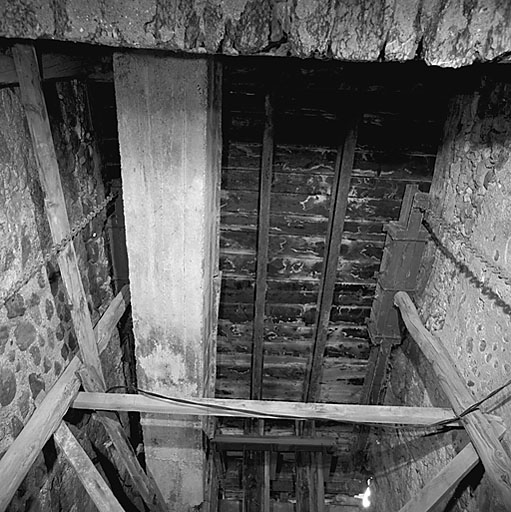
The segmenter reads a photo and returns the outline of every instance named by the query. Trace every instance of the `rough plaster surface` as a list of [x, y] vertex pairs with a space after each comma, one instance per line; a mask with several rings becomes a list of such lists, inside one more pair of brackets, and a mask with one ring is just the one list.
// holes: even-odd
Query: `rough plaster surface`
[[[479, 253], [504, 269], [509, 269], [511, 230], [511, 154], [509, 143], [511, 136], [511, 83], [503, 72], [484, 77], [473, 93], [457, 97], [452, 101], [443, 144], [438, 157], [432, 191], [435, 211], [456, 228]], [[464, 243], [450, 243], [449, 248], [455, 257], [467, 263], [475, 274], [471, 279], [430, 243], [424, 262], [422, 290], [416, 298], [424, 323], [446, 346], [476, 400], [481, 399], [511, 377], [511, 339], [509, 335], [511, 324], [510, 289], [472, 255]], [[393, 510], [442, 467], [459, 447], [449, 435], [421, 440], [419, 457], [414, 454], [413, 442], [400, 445], [399, 438], [406, 439], [410, 435], [390, 436], [374, 441], [375, 454], [373, 462], [376, 468], [378, 457], [383, 457], [392, 473], [379, 480], [384, 510]], [[414, 405], [441, 405], [446, 402], [435, 387], [435, 379], [410, 342], [393, 356], [394, 371], [387, 394], [387, 402]], [[472, 512], [483, 510], [506, 510], [492, 501], [494, 493], [485, 480], [479, 485], [480, 474], [472, 476], [471, 487], [460, 490], [461, 497], [453, 510]], [[507, 425], [511, 425], [511, 408], [508, 389], [495, 397], [484, 407], [501, 416]], [[400, 466], [396, 458], [399, 453], [412, 464]], [[508, 450], [510, 438], [507, 432], [504, 443]]]
[[123, 47], [168, 49], [196, 53], [259, 54], [369, 61], [379, 60], [402, 61], [418, 57], [433, 65], [457, 67], [479, 61], [492, 60], [511, 51], [511, 4], [506, 0], [343, 0], [339, 2], [328, 0], [192, 0], [184, 2], [161, 0], [93, 0], [86, 2], [79, 0], [5, 0], [0, 7], [0, 36], [16, 38], [47, 38]]
[[[211, 334], [208, 330], [212, 309], [208, 305], [215, 262], [208, 259], [212, 230], [217, 222], [216, 217], [208, 206], [212, 168], [208, 161], [208, 63], [206, 58], [180, 59], [169, 57], [151, 57], [132, 54], [117, 54], [114, 59], [127, 242], [137, 361], [138, 382], [140, 387], [172, 396], [202, 396], [205, 346]], [[142, 420], [147, 463], [167, 500], [180, 510], [199, 505], [204, 499], [203, 479], [204, 463], [202, 424], [189, 418], [152, 418], [146, 415]]]
[[[26, 423], [34, 409], [34, 401], [40, 392], [51, 387], [77, 349], [77, 341], [73, 330], [69, 306], [56, 261], [52, 261], [22, 288], [0, 311], [0, 454], [4, 452]], [[30, 138], [17, 88], [0, 89], [0, 290], [6, 290], [40, 254], [48, 249], [51, 243]], [[85, 86], [76, 81], [63, 84], [53, 84], [47, 89], [48, 108], [71, 224], [78, 222], [103, 195], [93, 131], [89, 121]], [[26, 510], [31, 504], [39, 510], [69, 510], [74, 502], [82, 503], [83, 510], [95, 509], [82, 487], [77, 483], [75, 473], [59, 459], [53, 464], [51, 451], [41, 455], [20, 487], [9, 508], [13, 511]], [[90, 309], [96, 321], [113, 296], [109, 286], [108, 263], [105, 254], [103, 232], [104, 218], [99, 217], [75, 242]], [[111, 384], [120, 384], [120, 350], [115, 351], [111, 344], [108, 357], [103, 359], [105, 371]]]

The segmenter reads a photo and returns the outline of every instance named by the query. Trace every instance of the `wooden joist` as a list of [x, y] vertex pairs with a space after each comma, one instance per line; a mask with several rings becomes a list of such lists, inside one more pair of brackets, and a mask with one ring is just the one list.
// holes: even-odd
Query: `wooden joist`
[[[259, 191], [256, 272], [252, 347], [250, 399], [262, 400], [264, 353], [263, 355], [266, 290], [267, 286], [271, 189], [273, 170], [274, 132], [273, 113], [273, 96], [269, 91], [265, 96], [265, 122], [263, 136]], [[267, 467], [269, 460], [266, 454], [256, 453], [245, 453], [245, 477], [246, 483], [244, 497], [244, 509], [248, 512], [270, 512], [269, 505], [269, 471]], [[259, 420], [257, 427], [260, 433], [264, 431], [264, 420]], [[248, 420], [245, 427], [248, 432], [255, 426]]]
[[[408, 331], [432, 366], [442, 390], [450, 402], [455, 413], [460, 414], [475, 402], [474, 398], [446, 348], [423, 325], [414, 304], [406, 292], [398, 292], [395, 296], [394, 302], [399, 309]], [[510, 505], [511, 501], [511, 461], [490, 424], [488, 417], [479, 410], [475, 410], [464, 417], [461, 421], [469, 436], [484, 466], [490, 480], [500, 495], [504, 504]]]
[[264, 451], [291, 452], [289, 451], [308, 451], [331, 452], [336, 450], [337, 444], [337, 440], [333, 438], [312, 437], [314, 438], [290, 436], [274, 436], [264, 435], [260, 436], [252, 435], [215, 435], [212, 441], [219, 449], [223, 450], [234, 451], [244, 449]]
[[[21, 432], [11, 445], [0, 461], [0, 481], [2, 485], [0, 489], [0, 511], [5, 510], [25, 476], [48, 440], [58, 427], [80, 389], [80, 382], [77, 373], [83, 366], [79, 356], [75, 355], [59, 378], [36, 409]], [[116, 325], [114, 321], [122, 316], [130, 299], [127, 285], [115, 298], [95, 327], [94, 332], [98, 340], [98, 347], [101, 353], [106, 347], [109, 339]]]
[[273, 170], [273, 159], [274, 137], [272, 94], [268, 93], [265, 97], [265, 122], [263, 140], [260, 178], [257, 246], [256, 279], [255, 290], [253, 337], [251, 383], [251, 399], [262, 400], [263, 370], [263, 361], [265, 306], [267, 280], [270, 216], [270, 206], [271, 186]]
[[[285, 416], [291, 419], [311, 419], [385, 425], [385, 424], [424, 425], [455, 418], [452, 409], [442, 408], [430, 408], [395, 406], [368, 406], [352, 404], [338, 404], [273, 401], [257, 401], [233, 399], [190, 398], [188, 404], [182, 403], [183, 397], [176, 398], [174, 402], [142, 395], [111, 393], [100, 393], [82, 392], [77, 395], [72, 407], [79, 409], [122, 411], [126, 412], [135, 411], [146, 413], [188, 415], [257, 418], [271, 419]], [[453, 420], [453, 425], [458, 425], [457, 421]]]
[[64, 454], [71, 465], [75, 469], [76, 474], [99, 511], [102, 512], [123, 512], [124, 510], [121, 506], [111, 490], [75, 437], [65, 422], [61, 422], [54, 434], [55, 441]]
[[324, 259], [318, 301], [313, 347], [312, 353], [308, 365], [304, 393], [304, 401], [315, 402], [319, 394], [323, 358], [326, 344], [338, 264], [345, 218], [346, 214], [357, 135], [357, 116], [352, 116], [342, 144], [339, 149], [336, 162], [334, 184], [332, 190], [331, 206], [329, 218]]
[[[479, 457], [473, 445], [470, 443], [458, 454], [431, 480], [411, 499], [398, 511], [401, 512], [430, 512], [444, 510], [446, 505], [454, 493], [461, 481], [477, 466], [480, 461]], [[501, 439], [506, 431], [505, 425], [501, 422], [497, 420], [492, 420], [492, 425], [498, 438]]]

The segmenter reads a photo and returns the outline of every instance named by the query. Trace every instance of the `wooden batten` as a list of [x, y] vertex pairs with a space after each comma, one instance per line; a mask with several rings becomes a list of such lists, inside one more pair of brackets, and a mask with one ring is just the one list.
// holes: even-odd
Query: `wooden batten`
[[262, 396], [263, 378], [262, 380], [263, 362], [264, 332], [265, 310], [268, 264], [269, 231], [270, 225], [270, 208], [273, 165], [274, 128], [273, 115], [273, 94], [267, 93], [265, 97], [265, 124], [263, 138], [263, 146], [261, 162], [259, 200], [259, 218], [257, 236], [257, 254], [254, 311], [252, 363], [251, 380], [251, 399], [260, 400]]
[[[80, 389], [80, 382], [77, 373], [83, 366], [79, 356], [75, 355], [59, 378], [36, 409], [21, 432], [11, 445], [0, 461], [0, 480], [2, 484], [0, 491], [0, 510], [4, 510], [8, 505], [11, 499], [45, 444], [58, 427]], [[129, 295], [127, 287], [116, 296], [95, 327], [94, 331], [98, 344], [98, 349], [101, 353], [105, 348], [116, 326], [114, 319], [121, 317], [129, 302]]]

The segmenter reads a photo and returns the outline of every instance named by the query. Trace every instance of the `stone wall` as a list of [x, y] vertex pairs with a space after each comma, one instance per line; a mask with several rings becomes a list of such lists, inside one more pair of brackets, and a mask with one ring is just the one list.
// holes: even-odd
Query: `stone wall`
[[[52, 260], [21, 288], [0, 310], [0, 453], [4, 453], [21, 430], [35, 408], [34, 402], [41, 391], [50, 389], [78, 348], [66, 295], [56, 260]], [[29, 134], [18, 88], [3, 88], [0, 92], [0, 289], [4, 292], [35, 261], [51, 247], [51, 240]], [[45, 92], [71, 226], [77, 224], [104, 196], [94, 132], [90, 124], [85, 84], [74, 82], [47, 84]], [[70, 468], [63, 462], [50, 441], [11, 502], [10, 510], [71, 510], [75, 503], [80, 503], [80, 511], [94, 508]], [[106, 257], [104, 231], [105, 217], [103, 212], [77, 237], [75, 244], [89, 308], [95, 323], [112, 299], [108, 261]], [[108, 385], [122, 383], [122, 368], [117, 337], [103, 356], [104, 369]], [[71, 420], [83, 427], [89, 423], [89, 416], [75, 415]], [[88, 442], [87, 449], [94, 456], [92, 445]], [[91, 432], [98, 429], [90, 422]]]
[[[462, 239], [440, 236], [453, 257], [448, 257], [430, 243], [423, 261], [420, 291], [415, 298], [421, 316], [427, 328], [447, 347], [476, 401], [508, 380], [511, 373], [509, 287], [466, 247], [472, 246], [476, 253], [506, 271], [511, 253], [511, 152], [508, 145], [511, 135], [511, 82], [502, 69], [484, 73], [472, 91], [454, 98], [451, 103], [442, 146], [438, 154], [432, 191], [434, 211], [457, 230]], [[373, 469], [377, 475], [376, 510], [395, 510], [438, 471], [467, 440], [463, 433], [420, 436], [403, 431], [396, 434], [386, 433], [373, 437], [372, 452]], [[391, 379], [387, 390], [386, 403], [427, 406], [449, 405], [435, 385], [435, 377], [412, 341], [408, 340], [393, 355]], [[474, 471], [457, 493], [458, 499], [452, 510], [471, 512], [482, 510], [502, 510], [492, 499], [495, 494], [480, 471]], [[510, 392], [503, 391], [483, 408], [501, 416], [507, 425], [511, 423], [511, 406], [505, 401]], [[472, 274], [463, 271], [453, 260], [465, 262]], [[508, 448], [510, 437], [507, 433], [503, 444]]]
[[329, 0], [207, 0], [182, 2], [162, 0], [112, 0], [108, 2], [83, 2], [79, 0], [52, 2], [48, 0], [5, 0], [0, 7], [0, 36], [16, 38], [39, 38], [72, 41], [123, 47], [168, 49], [197, 53], [248, 55], [260, 54], [334, 59], [353, 61], [402, 61], [420, 58], [431, 64], [453, 67], [506, 57], [511, 48], [511, 4], [506, 0], [344, 0], [336, 2]]

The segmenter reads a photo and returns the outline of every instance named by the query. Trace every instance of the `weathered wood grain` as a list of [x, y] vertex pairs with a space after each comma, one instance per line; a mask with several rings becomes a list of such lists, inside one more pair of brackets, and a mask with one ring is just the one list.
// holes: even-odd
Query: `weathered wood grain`
[[259, 188], [258, 211], [257, 250], [255, 287], [253, 333], [253, 343], [251, 363], [251, 399], [261, 399], [263, 391], [262, 384], [262, 376], [264, 359], [263, 348], [263, 336], [265, 317], [265, 307], [268, 270], [268, 256], [270, 248], [269, 233], [273, 163], [274, 136], [273, 101], [271, 93], [267, 93], [265, 100], [265, 125], [264, 129]]
[[53, 435], [58, 446], [64, 453], [66, 458], [74, 469], [78, 478], [100, 512], [123, 512], [123, 509], [107, 484], [68, 427], [63, 421]]
[[[0, 480], [2, 484], [0, 491], [0, 510], [5, 510], [23, 479], [49, 438], [58, 427], [80, 388], [80, 381], [76, 374], [82, 367], [82, 363], [76, 354], [59, 378], [48, 392], [45, 397], [35, 410], [23, 429], [0, 460]], [[95, 327], [94, 331], [97, 341], [102, 340], [98, 347], [100, 352], [106, 348], [105, 340], [109, 339], [115, 327], [111, 319], [122, 316], [130, 296], [123, 290], [116, 297]]]
[[[411, 499], [398, 511], [401, 512], [428, 512], [439, 511], [444, 508], [463, 479], [479, 464], [480, 460], [478, 455], [473, 445], [470, 443], [458, 454], [431, 480]], [[502, 423], [498, 421], [493, 421], [492, 426], [495, 430], [496, 435], [501, 439], [506, 431], [506, 426]]]
[[[399, 309], [406, 326], [411, 335], [433, 367], [441, 387], [456, 413], [461, 414], [465, 409], [473, 404], [475, 400], [446, 348], [424, 327], [413, 303], [408, 295], [404, 292], [398, 292], [395, 296], [395, 304]], [[511, 501], [511, 460], [499, 440], [491, 426], [487, 417], [479, 409], [462, 418], [462, 423], [470, 438], [484, 466], [490, 480], [499, 494], [504, 504], [509, 505]]]
[[280, 401], [234, 400], [227, 400], [207, 398], [193, 398], [193, 404], [178, 403], [140, 395], [128, 394], [98, 393], [80, 392], [73, 403], [73, 407], [79, 409], [130, 411], [135, 411], [159, 414], [188, 414], [244, 417], [287, 416], [291, 419], [296, 418], [325, 419], [343, 422], [358, 422], [363, 423], [421, 425], [446, 420], [453, 419], [453, 424], [458, 424], [452, 410], [447, 408], [436, 408], [392, 406], [370, 406], [322, 403], [311, 403]]

